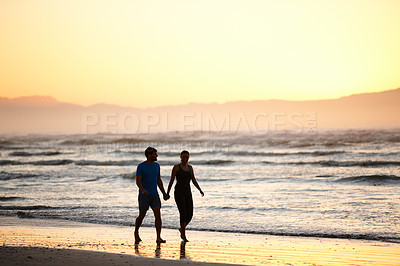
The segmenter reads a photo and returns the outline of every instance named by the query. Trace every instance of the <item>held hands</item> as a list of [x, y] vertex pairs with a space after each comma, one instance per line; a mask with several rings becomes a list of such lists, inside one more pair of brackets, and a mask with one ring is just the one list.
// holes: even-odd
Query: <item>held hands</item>
[[170, 195], [166, 193], [163, 194], [163, 198], [166, 202], [170, 197]]
[[148, 191], [144, 189], [142, 191], [142, 195], [147, 196], [149, 195]]

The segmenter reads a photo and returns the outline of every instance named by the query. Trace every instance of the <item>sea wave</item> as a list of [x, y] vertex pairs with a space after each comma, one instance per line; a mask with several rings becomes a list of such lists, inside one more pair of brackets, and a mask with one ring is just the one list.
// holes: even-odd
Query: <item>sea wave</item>
[[197, 161], [193, 161], [193, 164], [196, 165], [220, 165], [231, 164], [235, 162], [234, 160], [201, 160]]
[[[62, 219], [62, 217], [56, 214], [49, 214], [37, 212], [31, 211], [33, 210], [30, 210], [26, 211], [19, 211], [15, 214], [19, 217], [17, 218], [22, 218], [22, 219], [26, 218], [31, 219], [37, 218], [42, 219]], [[15, 213], [7, 214], [14, 217]]]
[[23, 199], [23, 197], [7, 196], [1, 196], [0, 199], [0, 201], [12, 201], [20, 199]]
[[17, 214], [18, 217], [21, 218], [34, 218], [38, 216], [32, 215], [32, 214], [28, 212], [18, 211]]
[[277, 231], [268, 231], [246, 230], [230, 230], [207, 228], [191, 228], [191, 230], [198, 231], [218, 232], [231, 233], [251, 234], [262, 235], [284, 236], [307, 237], [328, 238], [333, 239], [331, 238], [338, 239], [352, 239], [369, 240], [382, 241], [387, 242], [400, 243], [400, 238], [391, 236], [383, 236], [376, 234], [369, 234], [347, 233], [349, 234], [343, 233], [344, 234], [339, 233], [335, 234], [336, 233], [321, 233], [299, 232], [282, 232], [281, 230]]
[[23, 164], [22, 162], [10, 160], [0, 160], [0, 165], [18, 165]]
[[38, 156], [54, 156], [63, 154], [66, 154], [58, 151], [51, 151], [43, 152], [33, 153], [21, 151], [17, 151], [19, 152], [13, 152], [8, 155], [10, 156], [21, 157]]
[[346, 153], [346, 151], [341, 150], [327, 151], [323, 151], [318, 150], [314, 151], [310, 151], [290, 152], [252, 152], [244, 151], [230, 152], [224, 153], [231, 156], [268, 156], [272, 157], [277, 156], [277, 157], [282, 156], [294, 156], [301, 155], [322, 156], [326, 156]]
[[306, 164], [315, 164], [323, 166], [336, 167], [374, 167], [395, 166], [400, 166], [400, 161], [373, 161], [369, 160], [365, 161], [338, 161], [331, 160], [327, 161], [307, 162], [296, 162], [292, 164], [299, 164], [297, 165]]
[[400, 136], [388, 136], [386, 139], [387, 142], [391, 142], [396, 143], [400, 142]]
[[231, 180], [232, 179], [224, 178], [213, 179], [211, 178], [203, 178], [202, 177], [201, 182], [223, 182]]
[[63, 159], [61, 160], [49, 160], [31, 161], [26, 162], [22, 161], [8, 160], [0, 160], [0, 165], [64, 165], [71, 164], [75, 161], [67, 159]]
[[339, 178], [340, 179], [335, 180], [336, 182], [353, 183], [363, 183], [382, 184], [389, 183], [391, 184], [396, 183], [400, 183], [400, 177], [395, 175], [364, 175], [362, 176], [355, 176]]
[[137, 138], [117, 138], [119, 139], [110, 140], [109, 143], [116, 143], [116, 144], [120, 143], [127, 144], [135, 144], [139, 143], [148, 142], [148, 140]]
[[72, 145], [76, 145], [81, 146], [90, 145], [101, 144], [102, 142], [98, 140], [90, 139], [79, 139], [77, 140], [73, 139], [69, 139], [61, 142], [60, 145], [67, 145], [65, 146]]
[[0, 210], [42, 210], [53, 209], [57, 209], [60, 207], [55, 207], [43, 205], [36, 205], [34, 206], [0, 206]]
[[322, 160], [320, 161], [312, 161], [306, 162], [308, 161], [288, 162], [280, 162], [266, 161], [262, 161], [263, 164], [289, 165], [318, 165], [328, 167], [383, 167], [396, 166], [400, 166], [400, 161], [370, 161], [372, 160], [364, 161], [344, 161], [326, 160]]
[[11, 173], [3, 171], [1, 171], [0, 174], [0, 180], [4, 181], [8, 180], [24, 178], [32, 178], [37, 177], [40, 175], [28, 173]]
[[136, 178], [136, 173], [122, 173], [124, 174], [120, 174], [119, 176], [126, 179], [131, 179], [135, 180]]
[[27, 162], [27, 164], [40, 165], [64, 165], [71, 164], [75, 161], [67, 159], [62, 159], [60, 160], [43, 160], [39, 161]]
[[0, 146], [7, 145], [13, 145], [16, 143], [14, 141], [10, 140], [0, 140]]
[[87, 160], [80, 160], [73, 162], [77, 165], [79, 165], [86, 166], [84, 165], [90, 166], [88, 165], [105, 166], [132, 166], [137, 165], [142, 161], [134, 160], [130, 160], [108, 161]]

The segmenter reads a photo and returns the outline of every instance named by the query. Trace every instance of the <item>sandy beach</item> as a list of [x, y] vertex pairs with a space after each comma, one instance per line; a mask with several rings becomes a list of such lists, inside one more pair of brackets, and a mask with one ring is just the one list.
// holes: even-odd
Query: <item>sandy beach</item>
[[376, 241], [278, 236], [241, 234], [210, 232], [188, 231], [188, 237], [191, 241], [185, 244], [181, 242], [177, 230], [163, 229], [162, 235], [168, 242], [158, 247], [155, 241], [155, 232], [153, 228], [141, 228], [141, 236], [143, 241], [138, 247], [133, 246], [132, 227], [80, 223], [60, 220], [23, 219], [11, 217], [1, 217], [0, 235], [2, 246], [0, 250], [0, 260], [2, 265], [126, 265], [197, 264], [206, 265], [214, 263], [231, 264], [256, 265], [268, 264], [285, 265], [400, 265], [400, 244]]

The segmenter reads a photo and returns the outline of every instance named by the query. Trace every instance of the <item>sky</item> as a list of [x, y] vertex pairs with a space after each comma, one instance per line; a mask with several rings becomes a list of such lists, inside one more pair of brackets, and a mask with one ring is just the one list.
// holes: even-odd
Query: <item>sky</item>
[[400, 0], [209, 0], [112, 1], [96, 0], [1, 0], [0, 8], [0, 96], [10, 98], [34, 95], [48, 95], [62, 101], [88, 106], [97, 103], [105, 103], [142, 108], [198, 102], [202, 103], [277, 99], [296, 100], [313, 100], [335, 98], [360, 93], [375, 92], [400, 88], [400, 15]]

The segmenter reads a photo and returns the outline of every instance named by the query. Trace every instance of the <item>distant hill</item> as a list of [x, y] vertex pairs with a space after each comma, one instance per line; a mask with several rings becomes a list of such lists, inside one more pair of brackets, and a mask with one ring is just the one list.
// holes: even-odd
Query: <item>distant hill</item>
[[240, 101], [221, 104], [214, 103], [210, 104], [193, 103], [184, 105], [166, 106], [156, 108], [140, 109], [115, 105], [99, 104], [87, 107], [61, 102], [51, 97], [45, 96], [38, 96], [24, 97], [12, 99], [0, 97], [0, 133], [95, 133], [102, 132], [131, 134], [139, 132], [141, 133], [173, 131], [226, 131], [231, 132], [246, 131], [256, 133], [262, 133], [280, 130], [293, 130], [297, 132], [312, 132], [319, 128], [334, 127], [400, 127], [400, 89], [376, 93], [369, 93], [353, 95], [336, 99], [308, 101], [267, 100], [255, 101]]
[[26, 97], [21, 97], [12, 99], [1, 97], [0, 98], [0, 106], [11, 106], [9, 107], [16, 106], [23, 106], [28, 107], [28, 106], [32, 107], [36, 106], [37, 107], [54, 106], [60, 104], [55, 98], [48, 96], [28, 96]]

